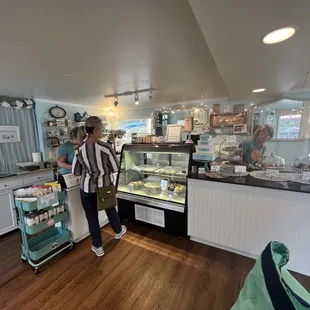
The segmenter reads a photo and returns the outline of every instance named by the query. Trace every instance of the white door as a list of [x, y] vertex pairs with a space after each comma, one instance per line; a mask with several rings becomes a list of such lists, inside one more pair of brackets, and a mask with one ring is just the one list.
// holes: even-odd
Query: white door
[[6, 191], [4, 192], [0, 192], [0, 235], [4, 234], [17, 228], [17, 223], [15, 207], [14, 199], [12, 191]]

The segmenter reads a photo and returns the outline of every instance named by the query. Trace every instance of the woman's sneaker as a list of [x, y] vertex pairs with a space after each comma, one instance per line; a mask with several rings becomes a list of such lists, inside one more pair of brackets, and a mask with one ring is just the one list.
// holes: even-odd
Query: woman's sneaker
[[92, 246], [91, 249], [98, 257], [103, 256], [105, 254], [102, 247], [97, 248], [97, 247]]
[[117, 240], [121, 238], [127, 231], [127, 229], [125, 225], [122, 225], [121, 227], [122, 229], [120, 233], [115, 234], [114, 239], [118, 239]]

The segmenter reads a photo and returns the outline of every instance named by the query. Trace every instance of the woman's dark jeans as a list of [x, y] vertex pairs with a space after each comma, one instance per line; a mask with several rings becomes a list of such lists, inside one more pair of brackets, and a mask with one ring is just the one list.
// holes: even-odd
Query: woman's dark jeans
[[[88, 223], [89, 227], [89, 231], [91, 235], [92, 241], [92, 245], [97, 248], [102, 246], [102, 242], [101, 231], [99, 223], [98, 213], [97, 206], [97, 193], [87, 193], [81, 190], [80, 189], [80, 194], [82, 203]], [[115, 233], [121, 233], [121, 228], [120, 219], [117, 211], [115, 207], [105, 210], [110, 224]]]

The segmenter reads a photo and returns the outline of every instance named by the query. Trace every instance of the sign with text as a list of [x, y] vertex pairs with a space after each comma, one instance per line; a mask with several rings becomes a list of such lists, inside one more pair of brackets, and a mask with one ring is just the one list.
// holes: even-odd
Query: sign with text
[[227, 136], [226, 141], [229, 142], [236, 142], [236, 136]]
[[9, 143], [20, 142], [20, 127], [18, 126], [0, 126], [0, 143]]
[[177, 143], [181, 142], [181, 125], [168, 125], [167, 127], [166, 142], [171, 143]]
[[303, 180], [310, 180], [310, 172], [309, 171], [305, 171], [304, 173], [303, 171]]
[[220, 172], [220, 166], [218, 165], [212, 165], [211, 168], [211, 172]]
[[246, 173], [246, 166], [238, 165], [236, 166], [235, 167], [235, 173]]

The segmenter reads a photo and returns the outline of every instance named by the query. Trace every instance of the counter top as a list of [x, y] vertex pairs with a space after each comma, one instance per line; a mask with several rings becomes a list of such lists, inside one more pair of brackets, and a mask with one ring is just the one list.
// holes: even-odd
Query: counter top
[[249, 175], [245, 177], [235, 176], [237, 177], [229, 177], [222, 179], [216, 179], [208, 177], [204, 174], [200, 174], [191, 174], [187, 177], [190, 179], [195, 179], [205, 181], [217, 182], [224, 183], [249, 186], [266, 188], [282, 190], [306, 193], [310, 193], [310, 185], [293, 182], [291, 181], [287, 182], [283, 182], [267, 181], [255, 178]]
[[13, 175], [5, 177], [0, 178], [0, 182], [4, 182], [10, 180], [18, 179], [29, 176], [37, 174], [41, 174], [41, 173], [53, 171], [53, 168], [47, 168], [43, 169], [40, 169], [32, 171], [17, 171], [11, 174]]

